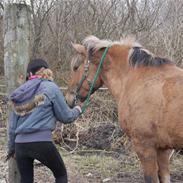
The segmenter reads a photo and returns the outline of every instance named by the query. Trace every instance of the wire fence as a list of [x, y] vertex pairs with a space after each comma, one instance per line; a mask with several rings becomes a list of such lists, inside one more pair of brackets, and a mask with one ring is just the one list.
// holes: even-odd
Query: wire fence
[[[0, 79], [0, 96], [7, 96], [8, 94], [6, 91], [6, 89], [7, 85], [5, 84], [1, 84], [2, 82]], [[59, 87], [61, 91], [62, 90], [65, 91], [69, 88], [61, 86]], [[100, 89], [99, 87], [99, 91], [104, 91], [109, 89], [105, 87], [101, 87]], [[3, 82], [4, 82], [4, 81], [3, 80]]]

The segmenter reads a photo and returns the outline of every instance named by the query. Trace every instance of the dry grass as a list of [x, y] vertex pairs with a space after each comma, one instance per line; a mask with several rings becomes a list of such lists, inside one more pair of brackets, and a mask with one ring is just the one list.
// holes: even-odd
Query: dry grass
[[[111, 96], [106, 91], [105, 93], [99, 92], [92, 97], [92, 102], [84, 115], [73, 124], [71, 125], [58, 125], [56, 137], [61, 145], [57, 146], [60, 150], [68, 170], [70, 183], [97, 183], [101, 182], [128, 183], [136, 182], [139, 183], [143, 182], [142, 170], [138, 159], [132, 148], [130, 141], [126, 135], [119, 133], [118, 130], [120, 130], [117, 120], [116, 105]], [[178, 153], [174, 153], [171, 162], [171, 172], [172, 182], [180, 183], [183, 182], [183, 156]], [[3, 162], [6, 154], [6, 147], [5, 149], [6, 142], [5, 138], [6, 134], [6, 130], [1, 128], [0, 135], [0, 146], [4, 148], [0, 152], [0, 177], [4, 178], [7, 177], [7, 164]], [[35, 181], [38, 183], [48, 183], [53, 182], [53, 175], [46, 167], [40, 166], [36, 166], [35, 171]], [[89, 148], [85, 145], [81, 145], [85, 142], [97, 143], [101, 143], [105, 136], [110, 144], [111, 145], [106, 147], [109, 149], [94, 149], [91, 147]], [[6, 115], [6, 106], [3, 106], [3, 120]], [[110, 126], [109, 130], [105, 128]], [[112, 129], [112, 132], [107, 132]]]

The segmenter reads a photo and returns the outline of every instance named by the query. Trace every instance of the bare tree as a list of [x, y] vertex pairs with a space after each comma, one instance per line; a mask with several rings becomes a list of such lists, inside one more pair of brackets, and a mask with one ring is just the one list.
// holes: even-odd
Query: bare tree
[[[68, 60], [70, 60], [70, 56], [72, 51], [70, 42], [79, 42], [88, 35], [93, 34], [101, 38], [107, 39], [118, 40], [122, 37], [130, 34], [136, 36], [141, 43], [155, 53], [163, 55], [168, 55], [171, 59], [176, 60], [180, 66], [182, 62], [182, 40], [182, 6], [183, 2], [180, 0], [164, 0], [166, 1], [158, 0], [109, 0], [105, 1], [101, 0], [55, 0], [51, 1], [43, 0], [30, 0], [32, 15], [31, 23], [32, 27], [31, 42], [32, 50], [31, 48], [32, 57], [42, 57], [47, 59], [52, 67], [58, 75], [59, 79], [61, 72], [65, 76], [69, 68]], [[0, 46], [0, 55], [2, 50]]]
[[33, 32], [32, 37], [33, 41], [32, 48], [32, 56], [35, 57], [39, 55], [39, 47], [41, 43], [41, 36], [43, 31], [45, 21], [48, 16], [49, 12], [52, 8], [54, 4], [54, 0], [53, 1], [41, 0], [30, 0], [32, 13], [33, 21], [32, 19], [33, 27]]
[[3, 35], [3, 18], [4, 6], [2, 2], [0, 2], [0, 75], [3, 75], [4, 73], [3, 61], [4, 53], [4, 48], [3, 50], [4, 45], [2, 44], [4, 44]]
[[4, 10], [4, 6], [2, 2], [0, 2], [0, 7], [3, 11]]

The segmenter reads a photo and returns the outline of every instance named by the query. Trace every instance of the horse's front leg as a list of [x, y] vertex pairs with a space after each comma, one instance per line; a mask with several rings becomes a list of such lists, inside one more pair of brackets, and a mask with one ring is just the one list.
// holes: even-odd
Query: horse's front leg
[[144, 175], [145, 183], [160, 183], [159, 181], [158, 170], [157, 153], [156, 149], [155, 148], [148, 145], [148, 142], [146, 145], [138, 143], [139, 144], [133, 144], [135, 145], [135, 149], [138, 156], [141, 162], [144, 173]]
[[172, 154], [173, 150], [167, 149], [169, 150], [165, 150], [159, 149], [157, 152], [158, 163], [159, 169], [159, 174], [160, 182], [163, 183], [170, 183], [170, 178], [169, 163], [170, 158]]

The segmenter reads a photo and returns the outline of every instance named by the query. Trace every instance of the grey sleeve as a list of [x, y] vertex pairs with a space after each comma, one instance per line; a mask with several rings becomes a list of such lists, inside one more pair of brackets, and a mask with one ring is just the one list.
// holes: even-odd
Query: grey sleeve
[[53, 102], [53, 107], [56, 119], [59, 121], [60, 121], [64, 123], [70, 123], [77, 119], [80, 114], [81, 114], [81, 111], [76, 107], [75, 107], [72, 109], [69, 107], [65, 101], [65, 99], [62, 92], [61, 92], [59, 88], [56, 88], [55, 91], [55, 96], [52, 102]]
[[15, 151], [15, 135], [16, 137], [15, 132], [17, 124], [18, 116], [13, 112], [11, 112], [9, 120], [8, 135], [8, 153], [11, 153]]

